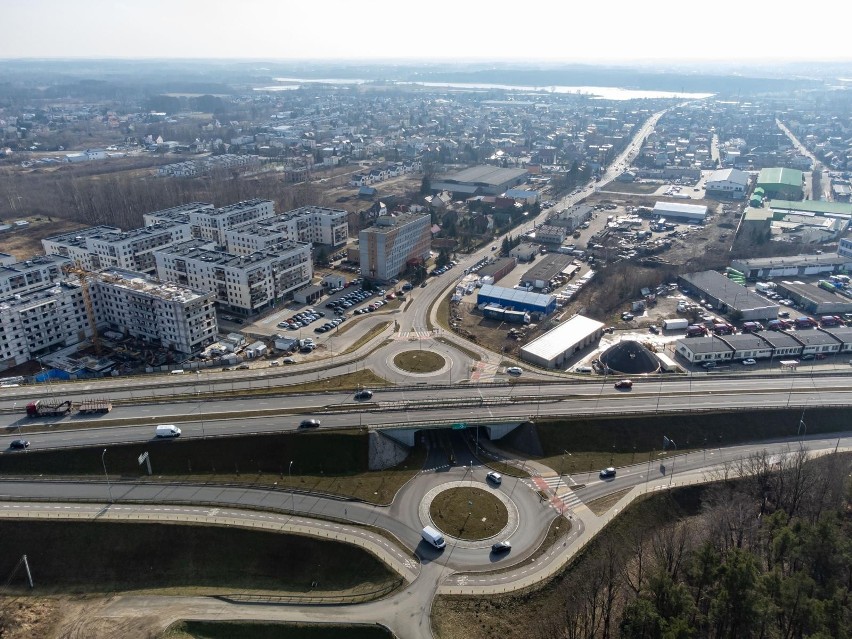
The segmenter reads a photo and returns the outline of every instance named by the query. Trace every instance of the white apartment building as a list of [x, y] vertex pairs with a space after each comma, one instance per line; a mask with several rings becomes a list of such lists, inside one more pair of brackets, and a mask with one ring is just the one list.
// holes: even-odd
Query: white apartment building
[[348, 239], [348, 213], [342, 210], [313, 206], [308, 206], [286, 212], [271, 218], [234, 227], [224, 232], [226, 249], [231, 253], [245, 255], [260, 251], [285, 241], [293, 241], [324, 245], [334, 248], [345, 245]]
[[409, 262], [422, 262], [429, 258], [431, 241], [431, 218], [429, 214], [405, 214], [396, 216], [379, 216], [373, 226], [362, 230], [359, 235], [361, 273], [364, 277], [381, 281], [388, 281], [404, 271]]
[[313, 275], [310, 243], [284, 242], [248, 255], [238, 255], [209, 248], [211, 243], [198, 239], [194, 239], [155, 252], [158, 276], [161, 280], [173, 282], [199, 290], [212, 291], [220, 309], [244, 315], [250, 315], [285, 299], [295, 290], [310, 283]]
[[84, 268], [95, 271], [106, 268], [119, 268], [151, 274], [157, 271], [153, 253], [157, 249], [190, 239], [192, 230], [189, 222], [165, 221], [125, 232], [113, 227], [100, 226], [41, 240], [47, 255], [59, 255], [68, 257]]
[[75, 344], [91, 336], [92, 331], [79, 284], [68, 282], [58, 282], [24, 292], [0, 297], [0, 371], [29, 361], [56, 349]]
[[192, 237], [213, 241], [221, 245], [226, 245], [225, 231], [239, 225], [271, 218], [275, 215], [274, 206], [272, 200], [253, 199], [215, 209], [199, 208], [189, 211], [189, 216], [192, 229]]
[[167, 209], [144, 214], [143, 221], [145, 226], [150, 226], [162, 222], [167, 222], [190, 223], [190, 213], [198, 211], [214, 211], [214, 207], [211, 203], [196, 202], [192, 202]]
[[141, 273], [117, 269], [107, 269], [93, 278], [90, 285], [93, 302], [107, 329], [159, 344], [163, 347], [182, 353], [191, 354], [199, 351], [215, 341], [218, 331], [215, 309], [215, 298], [212, 292], [199, 291], [170, 282], [162, 282]]
[[[176, 284], [164, 284], [142, 273], [112, 269], [91, 276], [87, 282], [98, 331], [111, 330], [144, 339], [181, 353], [190, 354], [198, 351], [215, 340], [218, 330], [212, 293], [196, 291]], [[61, 348], [72, 346], [92, 337], [93, 332], [80, 283], [72, 280], [60, 280], [35, 289], [0, 297], [0, 371], [30, 361]]]
[[66, 257], [55, 255], [46, 255], [44, 256], [36, 256], [29, 260], [0, 265], [0, 298], [11, 294], [20, 293], [44, 287], [65, 277], [61, 269], [67, 264], [71, 264], [71, 260]]

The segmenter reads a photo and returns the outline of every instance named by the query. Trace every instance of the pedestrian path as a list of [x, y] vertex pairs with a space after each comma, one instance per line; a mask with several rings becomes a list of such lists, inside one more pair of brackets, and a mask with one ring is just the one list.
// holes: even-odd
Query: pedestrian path
[[545, 477], [539, 476], [533, 476], [524, 482], [533, 489], [547, 495], [549, 500], [549, 505], [561, 514], [569, 510], [574, 510], [583, 503], [577, 496], [575, 492], [565, 482], [563, 478], [557, 475]]
[[400, 331], [394, 335], [394, 340], [399, 341], [427, 339], [431, 339], [433, 336], [432, 331], [424, 328], [416, 329], [408, 331]]

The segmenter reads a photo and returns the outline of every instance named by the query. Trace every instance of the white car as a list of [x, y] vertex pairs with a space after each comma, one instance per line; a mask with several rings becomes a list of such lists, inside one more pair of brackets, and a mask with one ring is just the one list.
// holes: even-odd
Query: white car
[[747, 366], [757, 365], [756, 364], [756, 360], [751, 358], [746, 359], [742, 360], [742, 365]]
[[519, 367], [509, 367], [505, 370], [508, 374], [518, 376], [522, 374], [523, 370]]

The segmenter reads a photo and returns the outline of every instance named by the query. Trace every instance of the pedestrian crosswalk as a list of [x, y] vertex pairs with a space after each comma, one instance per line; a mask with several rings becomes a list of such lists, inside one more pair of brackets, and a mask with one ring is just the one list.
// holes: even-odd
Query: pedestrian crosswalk
[[524, 481], [534, 490], [539, 491], [548, 497], [550, 506], [561, 513], [575, 509], [583, 503], [577, 496], [575, 492], [569, 485], [576, 484], [570, 476], [556, 476], [544, 477], [536, 476]]
[[420, 328], [407, 331], [401, 331], [395, 334], [394, 339], [397, 341], [411, 340], [428, 339], [432, 337], [433, 335], [432, 331], [424, 328]]

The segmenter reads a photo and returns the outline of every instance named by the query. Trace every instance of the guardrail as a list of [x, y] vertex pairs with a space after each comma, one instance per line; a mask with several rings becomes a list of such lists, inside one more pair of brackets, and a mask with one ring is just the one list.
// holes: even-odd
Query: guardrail
[[372, 591], [362, 593], [321, 595], [317, 594], [291, 595], [267, 595], [242, 593], [215, 595], [213, 597], [229, 603], [244, 604], [260, 604], [269, 605], [302, 604], [325, 605], [353, 604], [376, 600], [393, 593], [405, 582], [401, 579], [395, 583]]

